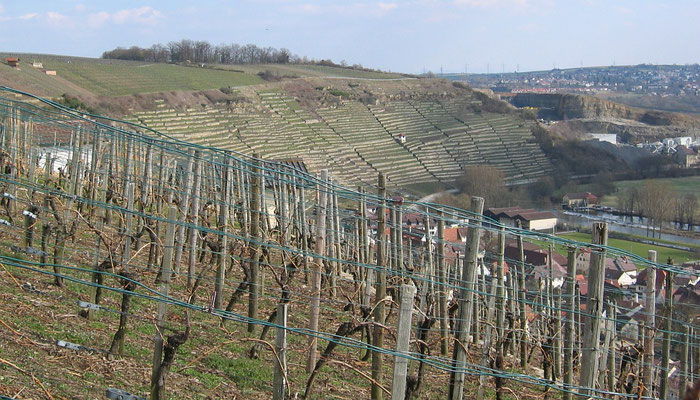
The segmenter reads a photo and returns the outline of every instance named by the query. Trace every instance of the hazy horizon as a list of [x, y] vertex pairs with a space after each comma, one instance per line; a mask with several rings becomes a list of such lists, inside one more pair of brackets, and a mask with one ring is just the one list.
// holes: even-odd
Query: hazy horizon
[[235, 2], [211, 0], [193, 4], [182, 1], [101, 1], [85, 2], [65, 0], [47, 4], [34, 0], [15, 3], [0, 2], [1, 44], [3, 51], [23, 53], [43, 53], [100, 58], [103, 51], [135, 45], [143, 47], [182, 39], [205, 40], [215, 45], [223, 43], [253, 44], [288, 49], [297, 55], [405, 73], [484, 73], [521, 72], [596, 66], [652, 64], [684, 65], [698, 63], [700, 26], [694, 19], [700, 14], [700, 3], [692, 0], [665, 1], [634, 0], [476, 0], [342, 1], [244, 0]]

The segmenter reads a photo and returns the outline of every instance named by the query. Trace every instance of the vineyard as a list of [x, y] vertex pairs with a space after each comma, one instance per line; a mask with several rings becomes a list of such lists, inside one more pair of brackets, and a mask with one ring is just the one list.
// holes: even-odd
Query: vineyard
[[[686, 384], [700, 377], [697, 299], [674, 286], [675, 278], [698, 273], [649, 253], [649, 260], [607, 245], [607, 224], [593, 223], [591, 244], [502, 225], [483, 216], [483, 199], [474, 197], [469, 210], [409, 201], [388, 192], [385, 175], [377, 175], [375, 184], [351, 188], [339, 185], [324, 167], [316, 176], [298, 169], [297, 165], [184, 141], [134, 123], [75, 112], [50, 101], [8, 88], [0, 88], [0, 329], [0, 395], [9, 398], [120, 398], [124, 399], [209, 398], [536, 399], [547, 398], [618, 399], [683, 398]], [[604, 270], [608, 260], [631, 262], [646, 277], [636, 295], [609, 283]], [[567, 249], [566, 271], [536, 268], [525, 256], [526, 249], [534, 245]], [[519, 257], [506, 257], [505, 245], [516, 241]], [[429, 107], [417, 102], [396, 104], [393, 113], [402, 113], [401, 106]], [[630, 306], [630, 296], [640, 296], [645, 307]]]

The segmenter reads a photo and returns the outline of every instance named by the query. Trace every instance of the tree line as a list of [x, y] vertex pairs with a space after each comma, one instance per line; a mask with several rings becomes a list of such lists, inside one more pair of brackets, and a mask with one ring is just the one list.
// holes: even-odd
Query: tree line
[[[204, 63], [213, 64], [286, 64], [290, 63], [301, 64], [311, 64], [347, 67], [346, 62], [342, 61], [338, 64], [326, 59], [316, 60], [303, 56], [296, 55], [286, 48], [262, 47], [252, 44], [241, 45], [237, 43], [214, 45], [206, 41], [183, 39], [179, 41], [172, 41], [165, 44], [154, 44], [149, 47], [132, 46], [127, 48], [121, 47], [106, 51], [102, 55], [102, 59], [114, 59], [140, 61], [182, 63], [188, 62], [200, 64]], [[356, 64], [351, 67], [357, 69], [363, 69], [362, 65]]]
[[631, 214], [638, 214], [647, 218], [651, 226], [660, 226], [664, 222], [676, 222], [682, 226], [687, 224], [689, 230], [694, 223], [698, 210], [698, 197], [693, 193], [680, 194], [665, 182], [647, 182], [638, 187], [630, 187], [622, 191], [618, 196], [618, 206], [624, 212]]
[[155, 44], [147, 48], [142, 48], [138, 46], [132, 46], [128, 48], [118, 47], [103, 53], [101, 58], [158, 62], [179, 62], [206, 63], [233, 64], [266, 63], [278, 63], [283, 64], [295, 61], [299, 58], [291, 53], [288, 49], [282, 48], [278, 49], [273, 47], [260, 47], [253, 44], [240, 45], [235, 43], [229, 44], [213, 45], [206, 41], [183, 39], [179, 41], [172, 41], [166, 44]]

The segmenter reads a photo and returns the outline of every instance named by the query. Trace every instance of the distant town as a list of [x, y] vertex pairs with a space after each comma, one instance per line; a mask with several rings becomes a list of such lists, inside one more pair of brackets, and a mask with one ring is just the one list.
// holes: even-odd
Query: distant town
[[452, 80], [465, 80], [475, 87], [490, 87], [496, 92], [514, 92], [531, 91], [547, 93], [560, 92], [575, 92], [592, 94], [599, 93], [632, 93], [659, 96], [700, 96], [700, 65], [696, 64], [688, 65], [650, 65], [642, 64], [634, 66], [620, 66], [598, 67], [567, 69], [554, 69], [546, 71], [520, 72], [493, 74], [451, 74], [443, 76]]

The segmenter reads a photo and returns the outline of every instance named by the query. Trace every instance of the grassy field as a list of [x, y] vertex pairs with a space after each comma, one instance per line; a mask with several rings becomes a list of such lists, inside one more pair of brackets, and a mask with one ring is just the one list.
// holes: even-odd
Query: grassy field
[[[219, 65], [209, 68], [161, 63], [152, 63], [131, 61], [35, 54], [14, 54], [4, 53], [0, 57], [13, 56], [20, 56], [20, 68], [12, 68], [6, 65], [0, 66], [0, 78], [3, 84], [20, 87], [49, 96], [59, 96], [64, 93], [75, 93], [83, 89], [96, 95], [113, 96], [170, 91], [218, 89], [222, 87], [244, 86], [265, 83], [257, 74], [262, 71], [268, 70], [283, 76], [312, 77], [339, 77], [373, 79], [397, 78], [402, 76], [397, 74], [312, 65]], [[56, 70], [58, 76], [47, 76], [42, 69], [32, 68], [33, 61], [42, 63], [45, 70]]]
[[[700, 258], [691, 252], [665, 247], [636, 242], [622, 239], [610, 238], [607, 245], [627, 251], [642, 257], [646, 258], [648, 254], [648, 250], [657, 250], [657, 260], [665, 263], [669, 257], [677, 264]], [[568, 234], [557, 235], [563, 238], [589, 243], [591, 242], [591, 235], [586, 233], [566, 233]]]
[[317, 65], [274, 64], [263, 64], [261, 65], [216, 65], [215, 68], [234, 70], [242, 71], [248, 73], [256, 74], [263, 71], [270, 71], [279, 75], [297, 76], [300, 77], [339, 77], [369, 79], [389, 79], [402, 78], [401, 74], [381, 72], [356, 70], [345, 68], [333, 67]]
[[[669, 185], [674, 191], [680, 195], [689, 194], [695, 194], [700, 201], [700, 176], [690, 176], [692, 177], [670, 178], [665, 178], [645, 180], [639, 180], [619, 181], [614, 183], [618, 193], [623, 191], [628, 188], [635, 187], [641, 187], [647, 181], [654, 183], [662, 182]], [[613, 194], [605, 196], [601, 199], [602, 204], [615, 207], [619, 206], [617, 196], [614, 192]]]
[[117, 96], [130, 94], [182, 90], [196, 90], [217, 89], [222, 87], [258, 84], [263, 82], [261, 78], [253, 74], [241, 72], [217, 70], [207, 68], [189, 67], [170, 64], [126, 63], [108, 64], [80, 61], [69, 62], [47, 62], [43, 66], [56, 70], [58, 75], [98, 95]]

